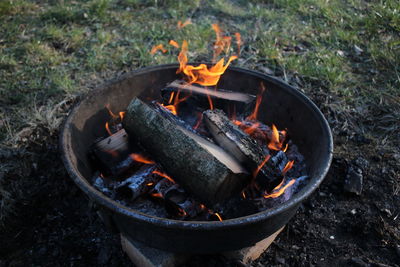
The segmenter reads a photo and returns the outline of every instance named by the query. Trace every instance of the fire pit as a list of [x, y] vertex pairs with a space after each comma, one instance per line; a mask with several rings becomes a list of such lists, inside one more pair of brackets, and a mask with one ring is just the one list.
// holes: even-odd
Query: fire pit
[[250, 246], [275, 232], [288, 222], [295, 213], [301, 202], [313, 192], [322, 181], [328, 170], [332, 156], [332, 137], [328, 124], [319, 110], [310, 100], [297, 90], [278, 79], [245, 69], [230, 67], [224, 74], [218, 84], [222, 88], [229, 88], [229, 90], [256, 95], [261, 81], [267, 89], [260, 107], [258, 119], [267, 124], [275, 123], [279, 128], [288, 128], [291, 138], [305, 158], [308, 173], [310, 177], [306, 186], [284, 203], [262, 212], [243, 217], [216, 222], [190, 221], [181, 221], [151, 216], [126, 207], [102, 194], [91, 185], [90, 181], [95, 171], [88, 158], [88, 151], [95, 140], [105, 134], [104, 124], [109, 118], [108, 110], [103, 106], [108, 103], [113, 110], [120, 111], [125, 110], [132, 98], [138, 96], [142, 99], [153, 100], [160, 95], [159, 89], [178, 78], [176, 71], [178, 64], [172, 64], [142, 69], [126, 75], [88, 94], [71, 112], [64, 125], [60, 138], [63, 161], [72, 179], [99, 207], [101, 215], [107, 224], [111, 225], [119, 232], [149, 246], [169, 251], [191, 253], [210, 253], [235, 250]]

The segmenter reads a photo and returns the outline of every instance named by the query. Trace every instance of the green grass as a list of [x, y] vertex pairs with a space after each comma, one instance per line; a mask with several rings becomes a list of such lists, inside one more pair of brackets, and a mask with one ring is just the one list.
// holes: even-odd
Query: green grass
[[[399, 128], [396, 124], [400, 119], [400, 1], [282, 0], [267, 1], [221, 0], [210, 2], [197, 0], [187, 1], [157, 0], [60, 0], [48, 1], [6, 0], [0, 2], [0, 120], [0, 140], [8, 145], [18, 143], [18, 132], [27, 127], [44, 126], [52, 132], [56, 129], [63, 114], [50, 108], [65, 100], [73, 98], [105, 80], [113, 77], [123, 71], [128, 71], [145, 66], [176, 62], [177, 49], [167, 45], [170, 38], [180, 42], [185, 39], [189, 41], [190, 61], [211, 59], [212, 54], [210, 47], [215, 37], [210, 25], [217, 22], [228, 33], [240, 32], [244, 42], [241, 59], [233, 64], [253, 69], [267, 67], [311, 95], [318, 91], [326, 96], [321, 104], [349, 119], [364, 132], [371, 136], [397, 136]], [[149, 52], [152, 46], [161, 42], [170, 50], [165, 54], [151, 56]], [[184, 21], [189, 17], [194, 23], [180, 30], [176, 26], [178, 20]], [[43, 115], [43, 111], [51, 111], [51, 117]]]

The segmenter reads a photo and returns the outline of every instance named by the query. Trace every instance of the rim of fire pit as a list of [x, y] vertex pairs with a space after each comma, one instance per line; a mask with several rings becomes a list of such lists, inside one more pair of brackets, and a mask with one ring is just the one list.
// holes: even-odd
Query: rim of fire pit
[[325, 167], [318, 176], [312, 177], [305, 187], [291, 197], [288, 201], [278, 204], [272, 208], [251, 215], [220, 221], [185, 221], [152, 216], [130, 208], [125, 206], [106, 196], [92, 186], [76, 169], [69, 156], [72, 151], [71, 144], [67, 141], [70, 133], [71, 121], [78, 111], [80, 104], [88, 100], [100, 90], [106, 90], [109, 84], [113, 84], [128, 78], [128, 77], [145, 72], [163, 70], [170, 68], [178, 68], [180, 64], [172, 63], [142, 68], [133, 71], [111, 80], [98, 87], [91, 90], [73, 106], [72, 110], [64, 121], [61, 128], [60, 139], [61, 157], [69, 175], [78, 186], [89, 196], [97, 200], [100, 204], [105, 206], [116, 212], [153, 224], [157, 224], [164, 227], [171, 228], [195, 229], [200, 227], [203, 229], [215, 229], [250, 224], [262, 221], [266, 219], [291, 208], [300, 203], [314, 192], [322, 182], [329, 170], [333, 155], [333, 139], [330, 127], [327, 121], [320, 110], [307, 96], [297, 89], [278, 78], [252, 70], [247, 69], [240, 67], [229, 67], [228, 69], [240, 72], [263, 79], [278, 86], [290, 94], [297, 95], [298, 99], [314, 111], [322, 123], [323, 130], [327, 133], [329, 139], [327, 160], [325, 160]]

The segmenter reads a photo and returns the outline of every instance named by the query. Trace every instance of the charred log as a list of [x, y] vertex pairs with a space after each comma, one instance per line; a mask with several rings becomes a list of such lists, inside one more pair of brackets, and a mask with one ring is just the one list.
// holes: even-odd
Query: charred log
[[263, 150], [259, 144], [247, 134], [245, 133], [227, 117], [223, 111], [219, 110], [206, 110], [203, 117], [206, 125], [213, 137], [218, 144], [232, 155], [242, 164], [247, 168], [252, 171], [255, 179], [265, 190], [270, 191], [277, 185], [280, 183], [283, 177], [281, 171], [286, 163], [284, 158], [286, 158], [283, 152], [273, 157], [272, 158], [267, 149]]
[[128, 199], [132, 201], [141, 196], [145, 194], [150, 190], [152, 185], [156, 183], [160, 179], [151, 173], [157, 168], [154, 165], [150, 166], [144, 166], [138, 171], [134, 174], [119, 184], [116, 189], [117, 196], [124, 199]]
[[203, 202], [212, 205], [233, 195], [241, 190], [246, 183], [248, 175], [246, 171], [239, 163], [236, 159], [216, 145], [175, 123], [171, 120], [162, 115], [153, 108], [136, 98], [134, 98], [128, 107], [123, 124], [130, 137], [134, 138], [156, 161], [160, 163], [165, 171], [170, 175], [187, 191], [195, 196]]

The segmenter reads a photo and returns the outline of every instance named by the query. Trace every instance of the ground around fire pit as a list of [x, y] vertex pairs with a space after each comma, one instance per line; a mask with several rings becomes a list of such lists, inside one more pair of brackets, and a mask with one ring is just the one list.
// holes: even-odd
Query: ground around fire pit
[[[400, 266], [400, 135], [400, 96], [399, 61], [400, 7], [398, 1], [332, 1], [312, 0], [290, 1], [284, 0], [262, 1], [227, 0], [209, 1], [98, 0], [84, 1], [2, 0], [0, 4], [0, 177], [0, 266], [129, 266], [130, 262], [121, 249], [119, 235], [108, 232], [98, 217], [95, 208], [69, 178], [60, 160], [57, 137], [60, 123], [81, 94], [106, 80], [140, 67], [175, 62], [177, 50], [167, 45], [168, 39], [189, 40], [190, 60], [206, 60], [211, 57], [210, 48], [215, 36], [209, 24], [217, 22], [230, 33], [241, 32], [243, 41], [241, 58], [233, 64], [280, 77], [309, 96], [324, 113], [333, 129], [335, 148], [331, 170], [321, 187], [307, 200], [267, 252], [253, 266]], [[230, 266], [235, 265], [219, 255], [194, 256], [187, 266]], [[162, 42], [169, 50], [165, 55], [158, 51], [153, 57], [149, 53], [151, 46]], [[361, 177], [363, 188], [359, 195], [349, 192], [345, 184], [359, 185]], [[193, 23], [181, 29], [176, 28], [179, 19], [183, 22], [190, 17]]]

